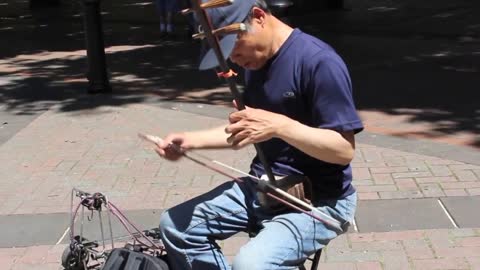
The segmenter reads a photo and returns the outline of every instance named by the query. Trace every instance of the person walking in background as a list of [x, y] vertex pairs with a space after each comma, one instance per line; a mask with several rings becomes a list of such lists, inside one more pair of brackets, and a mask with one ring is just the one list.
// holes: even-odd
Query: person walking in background
[[160, 33], [163, 35], [170, 35], [174, 32], [173, 16], [176, 11], [176, 0], [155, 0], [156, 8], [159, 17], [160, 23]]

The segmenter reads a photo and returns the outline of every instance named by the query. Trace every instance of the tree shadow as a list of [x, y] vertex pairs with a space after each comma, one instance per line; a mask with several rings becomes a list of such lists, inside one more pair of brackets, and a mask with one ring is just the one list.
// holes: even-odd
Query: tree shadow
[[444, 1], [424, 1], [420, 3], [416, 1], [361, 1], [351, 11], [329, 12], [322, 12], [290, 18], [290, 23], [324, 40], [333, 46], [345, 60], [349, 67], [353, 81], [355, 100], [359, 110], [379, 112], [394, 116], [398, 115], [407, 116], [409, 123], [427, 123], [431, 128], [427, 131], [418, 131], [416, 135], [409, 131], [397, 131], [391, 134], [404, 137], [415, 135], [430, 138], [436, 138], [446, 135], [468, 133], [474, 135], [475, 139], [469, 144], [474, 147], [480, 147], [480, 49], [480, 18], [475, 15], [480, 13], [480, 4], [469, 1], [462, 1], [453, 3]]
[[64, 3], [59, 7], [46, 8], [31, 10], [24, 4], [9, 5], [4, 11], [8, 20], [3, 21], [0, 30], [1, 36], [16, 46], [3, 46], [0, 55], [0, 84], [2, 88], [0, 99], [7, 110], [20, 114], [34, 114], [47, 109], [53, 104], [58, 105], [60, 110], [67, 111], [86, 109], [106, 105], [124, 105], [143, 101], [152, 96], [161, 101], [176, 101], [215, 104], [230, 104], [231, 96], [224, 82], [218, 78], [213, 71], [202, 72], [197, 69], [199, 48], [199, 43], [186, 38], [186, 21], [176, 17], [177, 28], [174, 37], [162, 38], [157, 30], [157, 21], [152, 3], [126, 0], [117, 3], [108, 2], [102, 9], [104, 38], [107, 66], [113, 93], [99, 97], [87, 94], [88, 83], [86, 79], [87, 61], [85, 50], [85, 35], [83, 26], [82, 7], [80, 3]]
[[[81, 2], [64, 2], [57, 8], [31, 10], [19, 3], [2, 6], [0, 33], [4, 42], [0, 51], [0, 100], [7, 110], [20, 114], [34, 114], [47, 109], [55, 103], [63, 111], [85, 110], [105, 105], [119, 106], [145, 101], [148, 97], [160, 101], [173, 101], [229, 105], [232, 98], [224, 82], [216, 77], [213, 71], [197, 71], [199, 44], [186, 38], [186, 20], [177, 16], [176, 38], [166, 39], [160, 37], [153, 3], [134, 0], [102, 1], [103, 17], [108, 70], [113, 91], [110, 95], [88, 95], [85, 76], [87, 69]], [[429, 123], [435, 127], [426, 136], [468, 133], [479, 134], [480, 113], [478, 84], [480, 86], [480, 18], [474, 14], [480, 14], [480, 3], [464, 0], [453, 3], [429, 0], [422, 2], [408, 0], [400, 2], [356, 1], [350, 11], [317, 11], [287, 18], [290, 23], [330, 43], [347, 62], [352, 76], [357, 107], [361, 110], [376, 111], [391, 115], [408, 115], [411, 123]], [[476, 139], [471, 146], [480, 147], [480, 139]], [[240, 72], [239, 84], [243, 78]]]

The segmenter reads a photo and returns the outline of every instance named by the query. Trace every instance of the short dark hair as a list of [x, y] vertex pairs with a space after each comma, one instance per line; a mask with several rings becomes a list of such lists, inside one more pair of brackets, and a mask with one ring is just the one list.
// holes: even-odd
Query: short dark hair
[[[271, 11], [268, 5], [265, 0], [255, 0], [255, 2], [252, 8], [253, 10], [253, 7], [257, 7], [265, 11], [266, 13], [271, 14]], [[250, 23], [253, 18], [253, 13], [251, 9], [249, 13], [243, 22], [247, 27], [248, 30], [249, 28]]]

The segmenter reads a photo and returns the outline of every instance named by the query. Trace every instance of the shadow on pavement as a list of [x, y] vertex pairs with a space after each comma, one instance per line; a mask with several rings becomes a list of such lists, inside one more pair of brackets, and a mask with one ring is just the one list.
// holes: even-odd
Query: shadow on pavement
[[[227, 105], [232, 98], [223, 82], [211, 71], [201, 72], [196, 69], [199, 44], [186, 38], [185, 18], [177, 17], [176, 37], [167, 39], [160, 37], [153, 3], [134, 0], [102, 1], [107, 60], [113, 93], [100, 98], [87, 94], [85, 45], [81, 2], [62, 2], [62, 6], [32, 10], [28, 9], [27, 3], [1, 4], [0, 36], [8, 43], [2, 42], [0, 53], [0, 99], [5, 109], [20, 114], [34, 114], [56, 103], [63, 111], [82, 110], [104, 105], [122, 105], [144, 101], [147, 96], [163, 100]], [[479, 135], [480, 111], [479, 101], [480, 69], [480, 18], [474, 14], [480, 14], [480, 4], [472, 1], [385, 1], [369, 1], [352, 1], [346, 11], [323, 11], [288, 17], [289, 23], [317, 36], [331, 44], [347, 62], [351, 71], [357, 105], [360, 110], [376, 111], [392, 115], [405, 115], [410, 122], [428, 122], [434, 125], [433, 132], [423, 135], [432, 137], [465, 132]], [[480, 147], [478, 136], [471, 146]]]

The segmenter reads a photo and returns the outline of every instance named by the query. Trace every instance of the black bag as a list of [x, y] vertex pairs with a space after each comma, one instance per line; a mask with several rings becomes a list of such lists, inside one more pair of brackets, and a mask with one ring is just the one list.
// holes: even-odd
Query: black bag
[[167, 263], [163, 260], [157, 257], [146, 254], [141, 252], [135, 251], [125, 248], [114, 248], [108, 257], [102, 270], [169, 270]]

